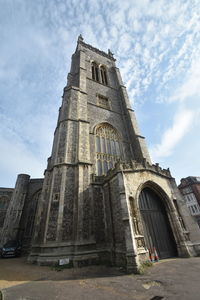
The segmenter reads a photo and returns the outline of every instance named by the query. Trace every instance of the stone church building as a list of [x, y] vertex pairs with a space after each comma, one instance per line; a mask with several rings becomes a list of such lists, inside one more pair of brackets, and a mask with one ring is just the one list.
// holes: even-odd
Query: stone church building
[[118, 266], [122, 266], [131, 271], [137, 271], [141, 263], [149, 259], [148, 249], [155, 247], [161, 259], [175, 256], [186, 257], [200, 255], [200, 241], [199, 230], [195, 222], [191, 217], [173, 178], [170, 173], [169, 169], [163, 169], [157, 164], [152, 164], [144, 138], [140, 133], [133, 109], [130, 104], [126, 88], [123, 84], [119, 70], [116, 66], [114, 57], [110, 50], [106, 53], [86, 44], [80, 35], [75, 52], [72, 56], [71, 70], [68, 75], [68, 81], [64, 91], [54, 136], [52, 151], [44, 175], [44, 179], [30, 179], [29, 175], [23, 174], [19, 175], [14, 189], [0, 189], [0, 200], [3, 197], [6, 208], [0, 204], [0, 213], [2, 217], [0, 233], [2, 244], [9, 239], [21, 239], [24, 251], [29, 253], [28, 261], [43, 264], [57, 263], [62, 258], [69, 258], [70, 262], [75, 266], [100, 263], [108, 263]]

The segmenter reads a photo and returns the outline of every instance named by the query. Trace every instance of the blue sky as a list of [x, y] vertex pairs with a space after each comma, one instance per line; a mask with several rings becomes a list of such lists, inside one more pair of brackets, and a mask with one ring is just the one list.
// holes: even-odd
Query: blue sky
[[93, 0], [84, 1], [72, 0], [0, 0], [1, 7], [0, 14], [0, 118], [1, 122], [0, 131], [0, 186], [13, 187], [18, 173], [28, 173], [34, 178], [43, 176], [47, 158], [50, 154], [55, 126], [64, 86], [66, 85], [66, 78], [70, 68], [71, 56], [75, 49], [78, 35], [82, 32], [85, 42], [107, 52], [108, 48], [114, 53], [124, 81], [142, 133], [146, 138], [152, 159], [163, 167], [170, 167], [173, 176], [177, 179], [191, 175], [200, 175], [200, 141], [199, 137], [200, 127], [200, 0], [156, 0]]

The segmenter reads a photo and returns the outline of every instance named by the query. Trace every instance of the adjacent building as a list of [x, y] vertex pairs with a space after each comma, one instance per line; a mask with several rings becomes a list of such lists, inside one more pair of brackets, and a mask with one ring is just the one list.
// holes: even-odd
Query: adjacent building
[[200, 239], [198, 226], [190, 215], [183, 199], [169, 170], [163, 169], [157, 164], [152, 164], [145, 141], [139, 130], [134, 111], [130, 104], [127, 92], [122, 80], [113, 55], [110, 50], [106, 53], [84, 42], [83, 37], [79, 36], [75, 52], [72, 56], [71, 70], [68, 75], [68, 81], [63, 93], [62, 104], [59, 110], [57, 125], [55, 130], [52, 150], [44, 175], [44, 179], [32, 179], [26, 174], [19, 175], [6, 215], [2, 232], [2, 242], [16, 238], [21, 239], [26, 248], [30, 247], [28, 261], [42, 264], [55, 264], [62, 258], [68, 258], [74, 266], [80, 266], [99, 263], [110, 263], [117, 266], [122, 266], [131, 271], [138, 271], [142, 262], [149, 260], [149, 249], [156, 248], [160, 258], [165, 258], [177, 256], [186, 257], [198, 255], [200, 251]]
[[182, 194], [187, 206], [188, 207], [191, 214], [195, 219], [199, 227], [200, 227], [200, 177], [190, 176], [181, 179], [181, 183], [178, 187], [181, 193]]

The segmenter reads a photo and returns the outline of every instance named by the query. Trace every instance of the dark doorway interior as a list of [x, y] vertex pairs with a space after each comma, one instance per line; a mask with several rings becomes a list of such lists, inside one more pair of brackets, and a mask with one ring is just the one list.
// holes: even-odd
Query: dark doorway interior
[[166, 212], [164, 205], [161, 199], [154, 191], [149, 188], [144, 188], [140, 194], [139, 199], [139, 206], [142, 218], [143, 226], [144, 228], [145, 240], [148, 248], [151, 248], [155, 247], [158, 253], [160, 259], [162, 259], [177, 256], [177, 251], [175, 242]]

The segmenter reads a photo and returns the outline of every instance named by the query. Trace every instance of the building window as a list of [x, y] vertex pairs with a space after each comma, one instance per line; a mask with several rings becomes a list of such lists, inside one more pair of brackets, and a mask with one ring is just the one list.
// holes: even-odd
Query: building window
[[96, 147], [96, 168], [97, 174], [98, 176], [105, 175], [109, 169], [113, 168], [118, 159], [122, 158], [122, 146], [120, 137], [117, 131], [114, 127], [107, 123], [103, 123], [97, 127], [95, 131]]
[[99, 70], [98, 66], [94, 61], [92, 64], [92, 79], [98, 82], [99, 82]]
[[108, 85], [107, 76], [106, 68], [103, 66], [101, 66], [100, 69], [101, 78], [101, 82], [105, 85]]
[[97, 95], [98, 99], [98, 104], [101, 108], [102, 107], [106, 109], [110, 109], [111, 107], [110, 106], [110, 102], [108, 98], [104, 96], [100, 95]]
[[183, 194], [187, 194], [192, 192], [192, 191], [191, 187], [185, 187], [187, 188], [182, 189]]
[[197, 214], [198, 210], [198, 209], [196, 205], [194, 205], [194, 209]]
[[98, 64], [96, 62], [92, 62], [92, 79], [105, 85], [108, 85], [107, 72], [105, 67], [103, 66], [102, 66], [99, 68]]
[[60, 197], [59, 193], [54, 193], [53, 196], [53, 202], [58, 202], [59, 200], [59, 195]]
[[196, 213], [195, 212], [194, 208], [195, 207], [191, 206], [190, 207], [192, 214]]
[[185, 195], [184, 197], [186, 202], [190, 202], [190, 197], [189, 199], [188, 195]]

